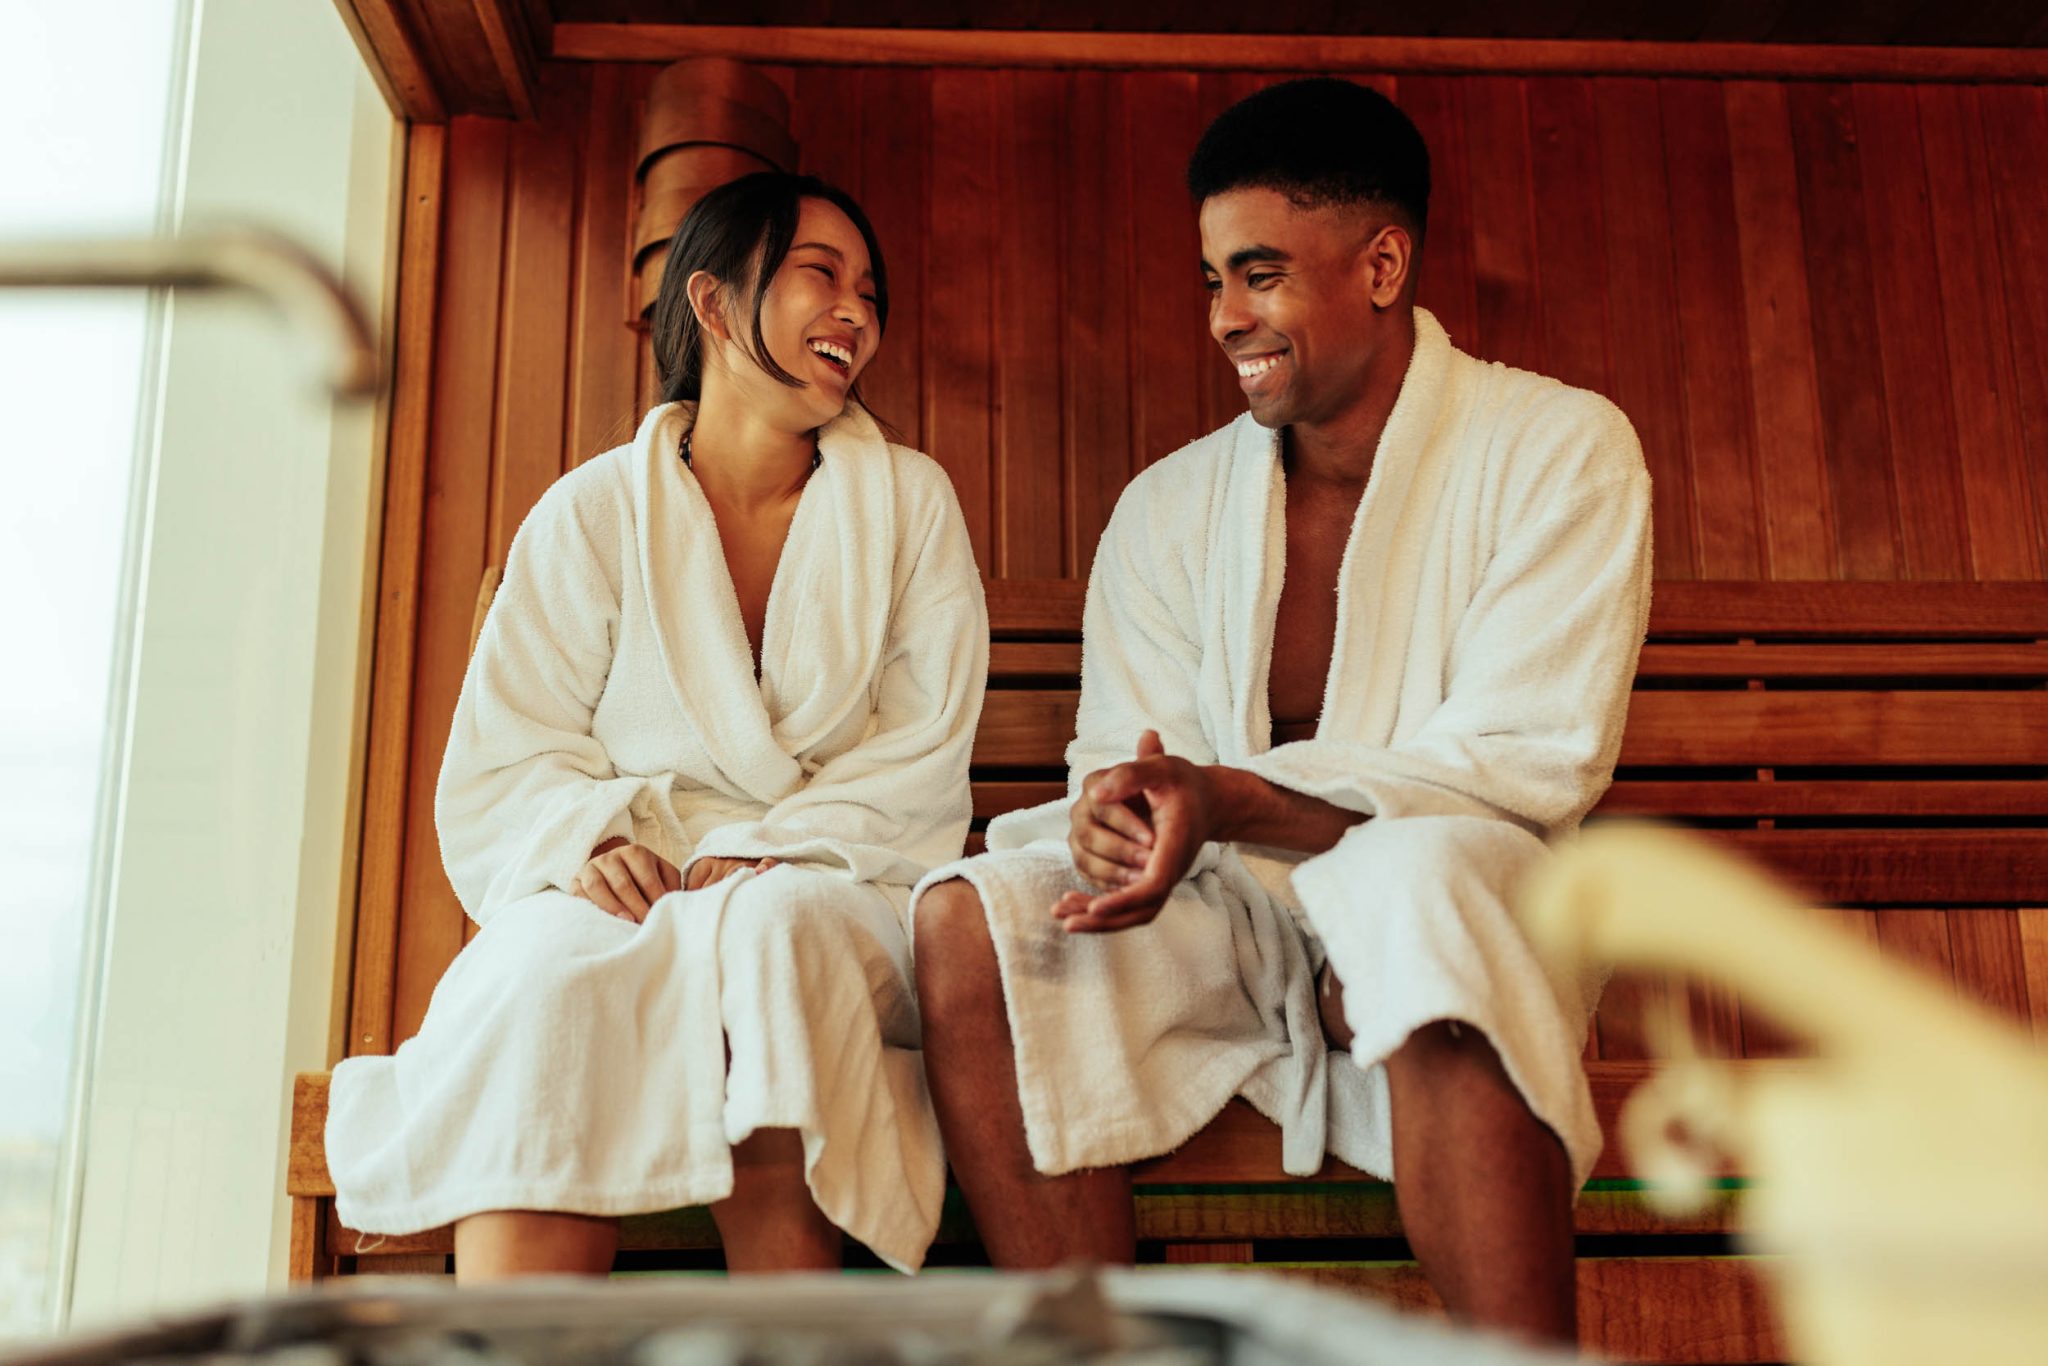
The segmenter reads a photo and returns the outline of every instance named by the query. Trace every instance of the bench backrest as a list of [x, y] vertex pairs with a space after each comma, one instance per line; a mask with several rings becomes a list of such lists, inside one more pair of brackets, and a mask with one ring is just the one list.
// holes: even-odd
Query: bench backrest
[[[1657, 816], [1716, 831], [1830, 903], [2012, 906], [2048, 901], [2048, 583], [1659, 582], [1615, 784], [1595, 815]], [[974, 790], [977, 830], [995, 814], [1059, 796], [1064, 789], [1064, 750], [1073, 732], [1080, 657], [1081, 586], [1071, 581], [1002, 581], [988, 586], [992, 633], [990, 688], [975, 749]]]

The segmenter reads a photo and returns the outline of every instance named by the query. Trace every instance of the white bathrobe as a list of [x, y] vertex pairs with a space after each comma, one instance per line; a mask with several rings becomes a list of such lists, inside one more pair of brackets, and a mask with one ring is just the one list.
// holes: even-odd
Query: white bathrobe
[[[1598, 982], [1549, 982], [1511, 916], [1507, 898], [1547, 844], [1572, 831], [1611, 780], [1650, 596], [1649, 478], [1630, 423], [1602, 397], [1459, 353], [1427, 311], [1417, 310], [1415, 354], [1382, 438], [1340, 568], [1335, 645], [1316, 739], [1272, 747], [1268, 683], [1285, 560], [1285, 492], [1278, 434], [1244, 416], [1147, 469], [1123, 494], [1098, 549], [1086, 603], [1081, 697], [1068, 798], [993, 821], [986, 855], [934, 872], [923, 885], [958, 876], [976, 886], [988, 913], [1004, 982], [1030, 1153], [1044, 1173], [1127, 1163], [1176, 1148], [1239, 1094], [1283, 1127], [1286, 1171], [1311, 1174], [1329, 1151], [1368, 1172], [1393, 1177], [1386, 1059], [1419, 1025], [1449, 1019], [1483, 1029], [1536, 1115], [1560, 1135], [1583, 1183], [1602, 1141], [1579, 1057]], [[1233, 766], [1369, 817], [1318, 857], [1210, 843], [1154, 922], [1119, 933], [1067, 936], [1048, 913], [1062, 891], [1083, 887], [1065, 849], [1070, 799], [1084, 775], [1130, 758], [1149, 727], [1174, 755]], [[1325, 956], [1343, 980], [1351, 1054], [1325, 1051], [1313, 984]]]
[[[894, 1266], [915, 1269], [935, 1232], [945, 1187], [942, 1152], [922, 1073], [907, 940], [908, 888], [929, 868], [958, 856], [971, 812], [966, 770], [986, 672], [987, 630], [980, 581], [950, 481], [928, 457], [890, 444], [857, 407], [820, 432], [821, 463], [801, 493], [769, 598], [758, 679], [711, 508], [677, 452], [694, 410], [683, 403], [652, 410], [632, 444], [593, 459], [551, 487], [520, 529], [462, 689], [436, 796], [444, 862], [465, 910], [483, 927], [439, 982], [419, 1033], [390, 1056], [350, 1058], [334, 1070], [326, 1146], [343, 1223], [369, 1232], [408, 1233], [489, 1209], [534, 1209], [617, 1215], [714, 1202], [732, 1191], [731, 1146], [763, 1126], [800, 1129], [810, 1189], [823, 1213]], [[702, 857], [777, 858], [784, 866], [661, 898], [638, 927], [566, 892], [598, 843], [627, 836], [684, 869]]]

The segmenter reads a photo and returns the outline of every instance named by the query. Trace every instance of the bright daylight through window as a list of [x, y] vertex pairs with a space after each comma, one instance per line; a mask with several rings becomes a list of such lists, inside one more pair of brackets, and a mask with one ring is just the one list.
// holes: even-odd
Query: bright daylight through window
[[[120, 646], [133, 626], [123, 584], [130, 571], [131, 492], [147, 439], [142, 400], [151, 306], [141, 294], [47, 294], [0, 291], [0, 637], [10, 642], [0, 685], [0, 898], [0, 1342], [51, 1327], [62, 1303], [72, 1210], [69, 1174], [74, 1100], [86, 1060], [80, 1023], [89, 1017], [95, 966], [90, 960], [103, 813], [114, 809], [105, 788], [121, 733]], [[6, 43], [0, 43], [0, 237], [149, 231], [157, 221], [183, 6], [163, 0], [79, 6], [66, 0], [24, 0], [8, 7]]]

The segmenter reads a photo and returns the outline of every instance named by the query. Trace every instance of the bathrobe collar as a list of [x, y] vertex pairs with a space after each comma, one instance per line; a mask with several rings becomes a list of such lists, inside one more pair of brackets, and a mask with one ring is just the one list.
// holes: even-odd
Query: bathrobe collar
[[803, 755], [855, 709], [869, 706], [864, 683], [875, 675], [885, 643], [893, 597], [895, 526], [894, 466], [887, 445], [872, 417], [854, 403], [819, 432], [820, 465], [804, 488], [778, 563], [764, 624], [759, 679], [710, 505], [692, 471], [678, 458], [682, 438], [695, 422], [695, 403], [664, 404], [648, 412], [634, 440], [634, 499], [643, 585], [661, 657], [678, 705], [733, 793], [771, 804], [799, 788], [809, 773]]

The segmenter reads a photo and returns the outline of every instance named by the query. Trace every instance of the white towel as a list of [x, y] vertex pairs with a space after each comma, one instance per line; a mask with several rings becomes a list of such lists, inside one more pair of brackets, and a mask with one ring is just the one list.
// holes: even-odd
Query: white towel
[[[1484, 1029], [1537, 1115], [1561, 1135], [1583, 1182], [1601, 1145], [1578, 1053], [1598, 984], [1548, 982], [1506, 909], [1513, 886], [1549, 843], [1570, 833], [1610, 781], [1649, 605], [1649, 480], [1634, 433], [1620, 411], [1599, 396], [1458, 353], [1430, 314], [1417, 309], [1415, 354], [1382, 438], [1340, 569], [1336, 643], [1316, 739], [1271, 748], [1268, 686], [1275, 616], [1285, 569], [1285, 502], [1279, 436], [1245, 416], [1146, 470], [1126, 491], [1101, 542], [1088, 591], [1078, 732], [1068, 752], [1070, 798], [994, 821], [987, 856], [932, 873], [972, 881], [989, 909], [1018, 1049], [1022, 1106], [1034, 1161], [1046, 1172], [1122, 1163], [1175, 1147], [1239, 1094], [1283, 1126], [1287, 1171], [1313, 1172], [1327, 1148], [1364, 1170], [1393, 1175], [1384, 1060], [1417, 1026], [1448, 1018]], [[1072, 785], [1089, 772], [1128, 759], [1145, 728], [1191, 761], [1232, 765], [1370, 817], [1328, 852], [1305, 861], [1211, 843], [1155, 923], [1116, 935], [1067, 936], [1048, 918], [1051, 902], [1076, 880], [1064, 847]], [[1353, 1053], [1326, 1056], [1315, 1009], [1313, 975], [1325, 951], [1346, 988]]]
[[[731, 1193], [730, 1145], [762, 1125], [801, 1129], [812, 1192], [826, 1215], [897, 1267], [915, 1268], [937, 1226], [944, 1168], [920, 1068], [904, 918], [909, 884], [959, 851], [971, 811], [966, 771], [985, 678], [987, 631], [979, 578], [951, 484], [933, 461], [888, 443], [857, 407], [820, 432], [820, 462], [796, 508], [768, 605], [758, 681], [709, 503], [677, 452], [694, 411], [682, 403], [652, 410], [633, 443], [591, 461], [550, 488], [520, 530], [463, 686], [437, 791], [436, 816], [450, 878], [481, 930], [440, 982], [420, 1032], [392, 1056], [346, 1060], [334, 1076], [326, 1145], [342, 1220], [365, 1231], [405, 1233], [492, 1208], [621, 1214], [712, 1202]], [[778, 858], [786, 867], [663, 898], [637, 929], [564, 894], [595, 846], [610, 836], [630, 837], [683, 868], [699, 857]]]

